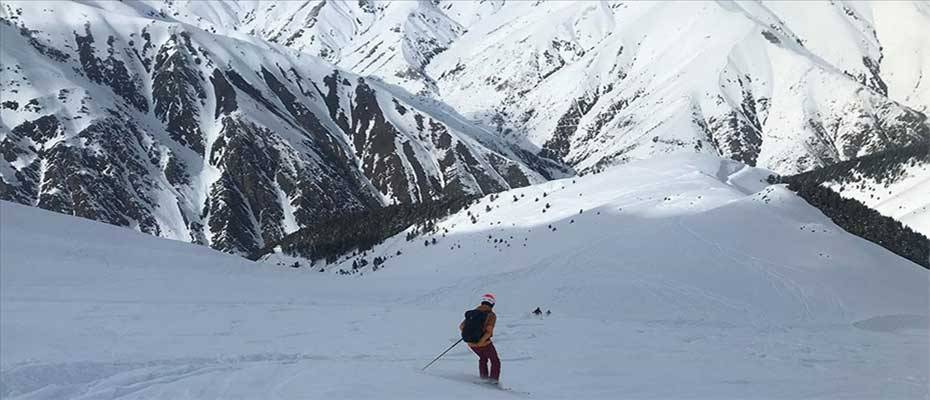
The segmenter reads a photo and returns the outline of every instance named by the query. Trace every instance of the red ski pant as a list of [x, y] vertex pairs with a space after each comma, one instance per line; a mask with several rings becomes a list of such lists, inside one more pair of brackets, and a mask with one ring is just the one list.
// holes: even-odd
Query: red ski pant
[[[471, 347], [474, 353], [479, 356], [479, 374], [482, 379], [488, 379], [499, 380], [501, 366], [499, 358], [493, 343], [489, 343], [488, 345], [480, 347]], [[488, 364], [490, 361], [490, 373], [489, 375]]]

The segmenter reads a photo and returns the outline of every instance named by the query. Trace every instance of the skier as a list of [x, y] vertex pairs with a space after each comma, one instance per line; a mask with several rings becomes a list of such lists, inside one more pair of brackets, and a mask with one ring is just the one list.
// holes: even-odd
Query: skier
[[[495, 304], [495, 296], [489, 293], [482, 296], [478, 307], [465, 313], [465, 320], [459, 325], [463, 340], [468, 344], [471, 349], [479, 358], [479, 374], [481, 379], [493, 384], [498, 384], [500, 375], [500, 360], [491, 339], [496, 321], [496, 315], [492, 310]], [[487, 364], [490, 363], [490, 372]]]
[[537, 307], [532, 313], [537, 316], [541, 316], [543, 313], [539, 307]]

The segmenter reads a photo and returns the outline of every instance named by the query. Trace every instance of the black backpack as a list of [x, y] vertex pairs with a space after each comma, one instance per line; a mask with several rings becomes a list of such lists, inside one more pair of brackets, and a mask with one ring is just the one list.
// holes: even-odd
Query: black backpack
[[462, 333], [462, 339], [468, 343], [477, 343], [484, 334], [485, 326], [488, 316], [488, 312], [477, 310], [470, 310], [465, 313], [465, 318]]

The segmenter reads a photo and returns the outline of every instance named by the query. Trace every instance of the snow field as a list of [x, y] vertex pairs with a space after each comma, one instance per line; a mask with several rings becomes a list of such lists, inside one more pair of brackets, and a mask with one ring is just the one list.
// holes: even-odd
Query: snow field
[[[308, 398], [679, 398], [926, 398], [928, 394], [928, 276], [926, 270], [840, 230], [817, 211], [781, 187], [766, 187], [760, 181], [768, 172], [705, 156], [679, 156], [640, 162], [599, 174], [566, 179], [501, 193], [492, 203], [488, 198], [442, 222], [436, 245], [424, 246], [427, 236], [407, 242], [402, 234], [373, 249], [368, 256], [402, 254], [388, 258], [384, 269], [344, 278], [331, 272], [345, 265], [296, 269], [276, 266], [273, 259], [257, 264], [192, 245], [158, 239], [118, 228], [4, 202], [0, 207], [0, 343], [0, 397], [12, 399], [93, 399], [190, 398], [203, 399]], [[494, 340], [503, 361], [502, 380], [512, 393], [473, 385], [476, 357], [460, 345], [424, 373], [419, 369], [456, 340], [461, 314], [488, 290], [498, 295], [498, 324]], [[539, 319], [528, 313], [538, 305], [553, 315]], [[479, 222], [472, 224], [467, 212], [477, 213]]]

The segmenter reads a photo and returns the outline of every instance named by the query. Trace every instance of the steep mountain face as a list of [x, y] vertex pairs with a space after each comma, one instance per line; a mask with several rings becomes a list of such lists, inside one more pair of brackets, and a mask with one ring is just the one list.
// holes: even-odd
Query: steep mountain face
[[346, 72], [325, 62], [246, 35], [218, 34], [178, 21], [140, 3], [4, 2], [0, 9], [0, 79], [4, 84], [0, 115], [0, 198], [133, 228], [159, 236], [200, 243], [230, 252], [249, 253], [319, 218], [351, 210], [451, 196], [483, 194], [542, 181], [558, 167], [468, 124], [447, 107], [415, 98], [396, 87]]
[[863, 3], [705, 2], [681, 5], [634, 2], [443, 2], [290, 2], [282, 4], [241, 3], [236, 9], [185, 2], [164, 4], [151, 2], [185, 19], [212, 26], [226, 24], [308, 53], [321, 55], [356, 73], [376, 75], [415, 92], [441, 99], [463, 113], [543, 156], [562, 160], [584, 171], [674, 151], [709, 152], [785, 173], [795, 173], [930, 138], [925, 112], [930, 104], [930, 89], [921, 77], [930, 73], [930, 44], [922, 27], [930, 23], [930, 8], [924, 3]]
[[179, 19], [211, 31], [223, 31], [229, 29], [255, 36], [296, 50], [305, 54], [316, 55], [358, 74], [380, 76], [391, 82], [405, 86], [413, 93], [435, 93], [435, 82], [423, 69], [438, 54], [444, 51], [466, 31], [465, 27], [456, 20], [459, 15], [449, 10], [465, 8], [469, 2], [443, 3], [435, 1], [383, 1], [373, 0], [351, 1], [309, 0], [278, 2], [251, 1], [221, 2], [193, 0], [168, 1], [148, 0], [142, 4], [162, 15]]
[[372, 1], [347, 2], [313, 1], [270, 3], [165, 2], [152, 0], [150, 6], [213, 30], [225, 25], [310, 54], [319, 55], [357, 73], [379, 76], [408, 90], [445, 101], [461, 112], [540, 155], [565, 161], [580, 171], [598, 170], [627, 160], [680, 151], [709, 152], [785, 173], [796, 173], [930, 138], [926, 112], [930, 104], [930, 88], [922, 77], [930, 74], [930, 46], [924, 27], [930, 24], [930, 7], [921, 2], [839, 2], [808, 4], [784, 2], [697, 2], [685, 5], [618, 1], [595, 2], [451, 1], [392, 2]]

